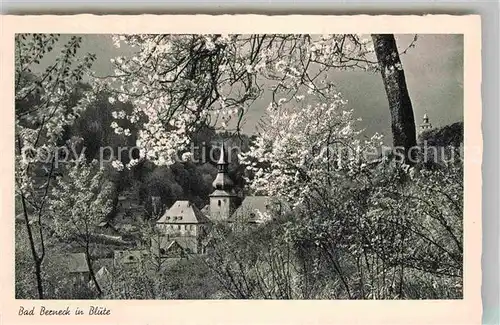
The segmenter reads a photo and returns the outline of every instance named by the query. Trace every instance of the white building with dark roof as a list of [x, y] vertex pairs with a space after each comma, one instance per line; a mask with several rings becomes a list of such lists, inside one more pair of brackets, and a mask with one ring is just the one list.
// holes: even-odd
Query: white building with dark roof
[[180, 245], [187, 253], [203, 253], [202, 240], [207, 234], [210, 221], [195, 205], [188, 201], [184, 200], [179, 200], [172, 205], [156, 223], [157, 227], [163, 232], [164, 236], [160, 238], [161, 243], [155, 243], [154, 247], [159, 247], [159, 253], [162, 255], [172, 255], [171, 252], [175, 247], [176, 251]]
[[156, 224], [161, 229], [167, 234], [175, 236], [197, 236], [203, 233], [210, 221], [195, 205], [188, 201], [184, 200], [180, 200], [175, 202], [164, 214], [163, 216], [159, 218]]

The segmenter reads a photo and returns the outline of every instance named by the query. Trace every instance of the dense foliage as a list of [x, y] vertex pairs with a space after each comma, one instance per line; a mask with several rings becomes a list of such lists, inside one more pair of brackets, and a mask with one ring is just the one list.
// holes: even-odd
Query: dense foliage
[[[114, 59], [115, 75], [102, 79], [89, 75], [95, 55], [77, 56], [82, 38], [73, 36], [65, 43], [56, 35], [18, 35], [16, 45], [16, 298], [203, 299], [435, 299], [462, 297], [463, 271], [463, 167], [461, 159], [418, 162], [411, 166], [378, 150], [382, 139], [378, 134], [366, 135], [357, 126], [352, 109], [327, 78], [331, 69], [361, 68], [375, 70], [370, 38], [354, 35], [158, 35], [116, 35], [115, 42], [135, 47], [138, 55]], [[217, 148], [222, 139], [227, 147], [238, 147], [241, 155], [232, 157], [229, 171], [238, 195], [268, 195], [286, 209], [272, 209], [252, 224], [244, 217], [231, 223], [214, 223], [206, 240], [209, 250], [201, 256], [186, 254], [174, 259], [158, 258], [153, 239], [161, 235], [153, 222], [177, 200], [188, 200], [201, 209], [208, 203], [216, 170]], [[257, 135], [241, 135], [241, 119], [267, 87], [273, 96]], [[84, 252], [91, 279], [76, 282], [68, 269], [61, 268], [60, 252]], [[461, 135], [450, 142], [442, 139], [446, 133], [459, 133], [461, 124], [423, 137], [440, 146], [460, 145]], [[110, 262], [114, 250], [133, 251], [140, 257], [140, 263], [128, 265]], [[31, 69], [59, 47], [61, 54], [42, 71]], [[53, 154], [42, 161], [32, 153], [42, 150]], [[186, 155], [191, 143], [199, 149]], [[232, 122], [237, 132], [229, 131]], [[449, 146], [446, 155], [455, 151]]]
[[349, 114], [333, 103], [329, 105], [310, 105], [306, 108], [271, 111], [271, 122], [268, 128], [264, 128], [249, 152], [243, 155], [253, 173], [248, 184], [257, 190], [289, 203], [295, 207], [292, 212], [282, 217], [275, 215], [266, 223], [251, 231], [214, 232], [216, 247], [209, 260], [213, 270], [223, 279], [228, 292], [235, 298], [326, 299], [415, 299], [460, 298], [462, 294], [463, 264], [463, 165], [456, 147], [439, 148], [446, 153], [454, 153], [454, 159], [427, 160], [422, 157], [420, 162], [411, 167], [396, 156], [386, 155], [380, 156], [373, 150], [369, 156], [362, 153], [375, 147], [380, 139], [377, 135], [362, 143], [353, 136], [359, 133], [353, 126]]

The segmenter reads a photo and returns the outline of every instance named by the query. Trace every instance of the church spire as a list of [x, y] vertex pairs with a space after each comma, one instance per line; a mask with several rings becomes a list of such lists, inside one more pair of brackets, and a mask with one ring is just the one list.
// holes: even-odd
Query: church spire
[[212, 220], [227, 220], [235, 210], [237, 202], [237, 197], [234, 192], [234, 185], [228, 174], [228, 167], [229, 163], [228, 154], [223, 142], [220, 148], [220, 154], [217, 166], [218, 173], [213, 183], [214, 191], [210, 196], [210, 215]]
[[223, 140], [221, 146], [220, 150], [220, 154], [219, 158], [218, 165], [228, 165], [228, 161], [227, 152], [224, 147], [224, 143]]
[[227, 152], [225, 149], [223, 141], [220, 150], [220, 156], [218, 161], [217, 166], [218, 173], [212, 185], [215, 189], [220, 190], [231, 191], [234, 185], [228, 174], [228, 165], [229, 165]]
[[421, 123], [420, 128], [421, 132], [431, 129], [432, 129], [432, 125], [429, 121], [429, 117], [428, 117], [427, 113], [425, 113], [422, 120], [423, 120], [422, 125]]

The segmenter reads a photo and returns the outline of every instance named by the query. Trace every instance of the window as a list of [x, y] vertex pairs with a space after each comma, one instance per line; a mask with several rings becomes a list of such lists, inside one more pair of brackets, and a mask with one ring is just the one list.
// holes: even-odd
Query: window
[[221, 200], [218, 200], [218, 205], [220, 208], [221, 204]]

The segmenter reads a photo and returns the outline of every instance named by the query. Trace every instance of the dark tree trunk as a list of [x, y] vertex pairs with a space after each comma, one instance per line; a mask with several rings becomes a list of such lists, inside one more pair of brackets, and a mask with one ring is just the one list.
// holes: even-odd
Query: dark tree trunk
[[99, 296], [102, 294], [102, 291], [99, 285], [95, 275], [92, 262], [90, 257], [89, 242], [87, 238], [87, 240], [85, 250], [86, 260], [89, 270], [90, 275], [93, 282], [95, 286]]
[[42, 282], [41, 269], [41, 260], [36, 260], [35, 263], [35, 272], [37, 283], [37, 290], [39, 299], [44, 299], [44, 294]]
[[34, 237], [32, 231], [31, 225], [29, 221], [29, 216], [27, 211], [25, 198], [22, 193], [21, 198], [25, 223], [28, 237], [32, 254], [34, 265], [35, 276], [37, 283], [37, 291], [39, 299], [44, 299], [43, 281], [41, 273], [41, 266], [43, 259], [43, 254], [40, 258], [35, 248]]
[[393, 139], [393, 144], [395, 151], [398, 155], [404, 155], [405, 161], [410, 164], [416, 160], [415, 150], [408, 150], [416, 145], [416, 131], [413, 110], [410, 98], [408, 92], [403, 69], [401, 63], [395, 39], [393, 34], [373, 34], [372, 37], [374, 47], [389, 103], [389, 107], [391, 115], [391, 123]]

